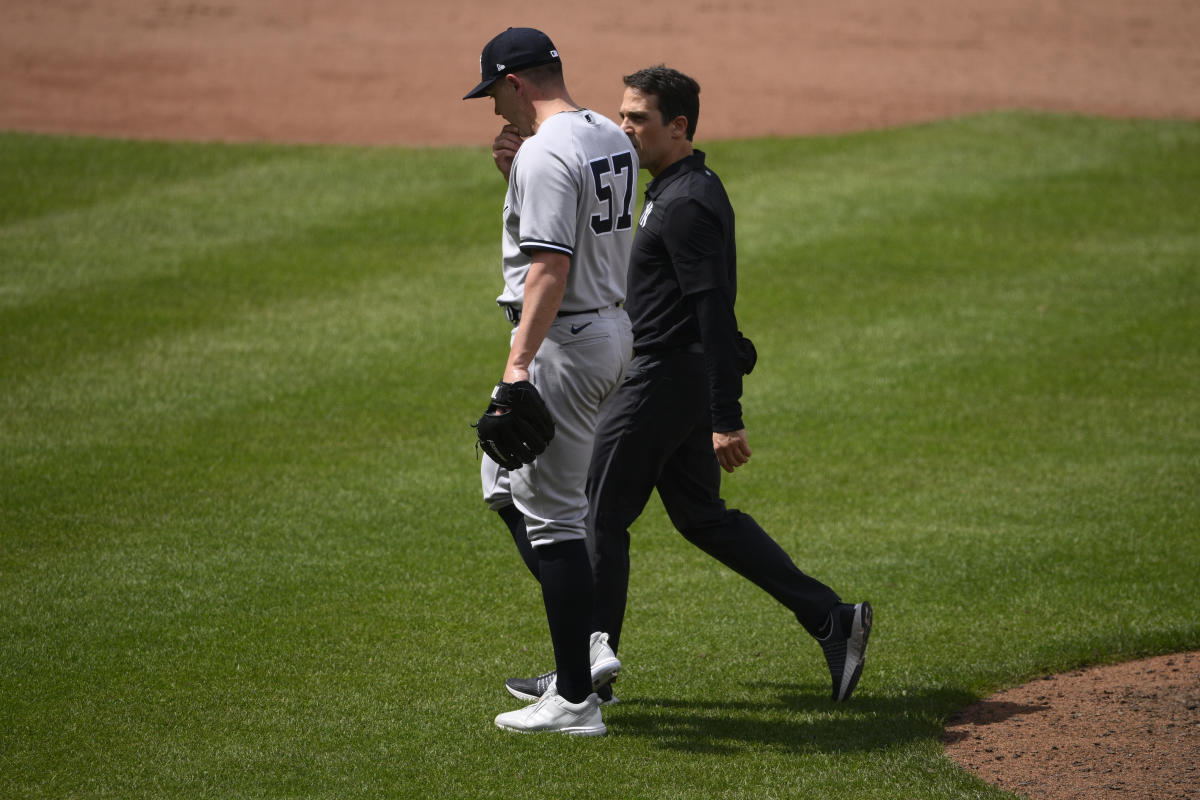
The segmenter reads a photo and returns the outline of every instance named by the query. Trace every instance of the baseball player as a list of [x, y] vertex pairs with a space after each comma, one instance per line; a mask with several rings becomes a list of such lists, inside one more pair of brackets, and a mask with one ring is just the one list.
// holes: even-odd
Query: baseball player
[[[831, 676], [833, 701], [847, 701], [859, 681], [872, 622], [869, 603], [845, 604], [831, 588], [801, 572], [777, 543], [749, 515], [726, 507], [720, 495], [721, 468], [731, 473], [751, 457], [741, 413], [742, 376], [752, 370], [756, 357], [752, 344], [740, 334], [734, 310], [737, 285], [733, 210], [719, 177], [706, 166], [704, 153], [691, 146], [699, 110], [699, 84], [680, 72], [659, 65], [627, 76], [620, 111], [622, 127], [636, 148], [642, 166], [652, 175], [630, 258], [627, 307], [634, 329], [634, 355], [627, 377], [605, 411], [598, 428], [588, 484], [595, 550], [596, 612], [593, 628], [607, 633], [614, 656], [619, 645], [629, 573], [629, 529], [656, 488], [674, 526], [692, 543], [762, 588], [791, 611], [806, 630], [821, 644]], [[507, 689], [519, 698], [539, 695], [550, 673], [537, 678], [508, 680]]]
[[598, 415], [624, 374], [632, 348], [631, 324], [623, 308], [639, 163], [631, 143], [614, 122], [573, 102], [564, 83], [560, 56], [546, 33], [530, 28], [509, 28], [483, 47], [480, 84], [463, 99], [488, 96], [507, 123], [493, 144], [494, 160], [508, 183], [503, 216], [502, 263], [504, 289], [497, 301], [513, 326], [508, 359], [491, 401], [477, 428], [484, 457], [481, 471], [485, 501], [505, 519], [516, 538], [527, 540], [530, 565], [540, 579], [557, 669], [557, 680], [530, 707], [496, 716], [496, 726], [517, 731], [555, 731], [583, 735], [606, 734], [593, 681], [607, 682], [621, 667], [602, 633], [594, 635], [590, 625], [593, 585], [586, 535], [588, 508], [585, 485]]

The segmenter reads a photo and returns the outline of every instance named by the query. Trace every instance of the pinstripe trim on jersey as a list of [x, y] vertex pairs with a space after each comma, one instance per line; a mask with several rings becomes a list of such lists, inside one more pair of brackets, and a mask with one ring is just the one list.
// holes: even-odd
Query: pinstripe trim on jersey
[[563, 253], [567, 255], [574, 255], [574, 248], [560, 243], [532, 239], [521, 241], [519, 246], [522, 251], [537, 250], [549, 250]]

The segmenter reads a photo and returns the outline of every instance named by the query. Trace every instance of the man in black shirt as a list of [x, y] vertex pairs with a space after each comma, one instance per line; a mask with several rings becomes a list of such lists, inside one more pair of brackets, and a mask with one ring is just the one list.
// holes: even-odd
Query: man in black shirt
[[[742, 376], [753, 366], [753, 346], [741, 336], [734, 311], [737, 285], [733, 210], [720, 179], [705, 166], [705, 154], [691, 146], [699, 111], [699, 84], [680, 72], [659, 65], [628, 76], [620, 113], [622, 128], [636, 147], [641, 165], [653, 176], [634, 240], [629, 269], [626, 307], [634, 328], [634, 357], [625, 378], [599, 422], [587, 486], [593, 537], [597, 603], [592, 629], [606, 632], [614, 652], [619, 646], [629, 575], [629, 529], [656, 488], [674, 526], [692, 543], [765, 590], [792, 612], [807, 631], [821, 643], [831, 674], [833, 700], [847, 700], [859, 681], [872, 620], [869, 603], [845, 604], [831, 588], [800, 571], [786, 553], [749, 515], [726, 507], [720, 495], [720, 469], [731, 473], [751, 457], [741, 413]], [[509, 692], [526, 698], [540, 694], [535, 679], [509, 679]]]

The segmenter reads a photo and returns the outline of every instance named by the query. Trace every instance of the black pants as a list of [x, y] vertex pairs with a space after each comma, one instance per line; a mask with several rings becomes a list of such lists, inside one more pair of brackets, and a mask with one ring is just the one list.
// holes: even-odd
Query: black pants
[[713, 451], [708, 382], [702, 353], [674, 352], [634, 357], [627, 379], [613, 396], [598, 425], [587, 488], [594, 542], [593, 559], [596, 589], [593, 629], [608, 632], [612, 649], [617, 650], [625, 611], [629, 572], [629, 528], [643, 510], [655, 487], [673, 524], [687, 540], [760, 587], [794, 613], [804, 628], [814, 635], [841, 600], [832, 589], [800, 571], [784, 550], [748, 515], [727, 507], [720, 496], [721, 469]]

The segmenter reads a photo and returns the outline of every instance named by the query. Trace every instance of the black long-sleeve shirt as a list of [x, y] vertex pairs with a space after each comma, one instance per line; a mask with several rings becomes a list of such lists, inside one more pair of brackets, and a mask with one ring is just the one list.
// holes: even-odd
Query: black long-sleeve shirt
[[645, 207], [635, 236], [630, 264], [626, 307], [633, 324], [635, 353], [681, 350], [702, 344], [709, 379], [713, 431], [726, 432], [743, 429], [740, 402], [743, 370], [738, 346], [738, 327], [734, 310], [737, 286], [734, 212], [719, 177], [705, 166], [705, 153], [697, 150], [660, 173], [647, 187]]

